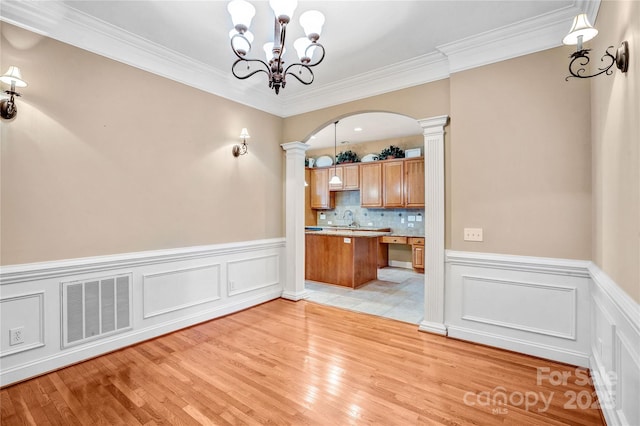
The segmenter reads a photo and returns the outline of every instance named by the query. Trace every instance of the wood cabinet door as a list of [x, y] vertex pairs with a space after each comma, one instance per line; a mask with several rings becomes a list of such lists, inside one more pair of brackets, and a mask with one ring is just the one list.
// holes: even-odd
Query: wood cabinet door
[[311, 188], [310, 199], [310, 205], [312, 209], [328, 209], [333, 208], [333, 198], [330, 193], [329, 188], [329, 174], [330, 170], [326, 168], [321, 169], [311, 169], [311, 173], [310, 184]]
[[382, 163], [368, 163], [360, 165], [360, 196], [361, 206], [366, 207], [382, 207]]
[[383, 162], [383, 171], [382, 175], [383, 179], [383, 207], [404, 207], [404, 161], [401, 160], [397, 161]]
[[413, 252], [412, 260], [412, 264], [413, 268], [418, 269], [424, 269], [425, 265], [424, 264], [424, 246], [421, 246], [415, 245], [413, 246], [412, 247], [412, 254]]
[[359, 165], [355, 164], [348, 165], [344, 165], [342, 168], [343, 172], [342, 174], [343, 184], [343, 190], [357, 190], [360, 188], [359, 175]]
[[405, 160], [404, 164], [405, 180], [405, 207], [424, 207], [425, 203], [425, 177], [424, 158], [416, 159]]

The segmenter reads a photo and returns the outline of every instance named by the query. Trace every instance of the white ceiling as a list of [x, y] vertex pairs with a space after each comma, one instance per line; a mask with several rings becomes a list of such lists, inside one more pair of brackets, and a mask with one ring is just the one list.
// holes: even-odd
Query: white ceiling
[[[454, 72], [557, 46], [570, 27], [573, 16], [580, 12], [587, 12], [594, 23], [600, 0], [519, 0], [501, 1], [459, 0], [437, 1], [300, 1], [287, 32], [289, 42], [303, 34], [297, 19], [305, 10], [318, 9], [327, 17], [320, 41], [326, 48], [326, 59], [314, 69], [315, 81], [311, 86], [305, 86], [292, 79], [277, 97], [268, 87], [263, 72], [246, 80], [236, 80], [229, 70], [235, 58], [229, 46], [228, 32], [233, 27], [226, 7], [228, 1], [87, 1], [27, 1], [3, 0], [0, 15], [2, 20], [128, 64], [283, 117], [445, 78]], [[256, 35], [252, 55], [263, 58], [261, 46], [273, 34], [273, 17], [267, 1], [251, 1], [257, 7], [251, 30]]]

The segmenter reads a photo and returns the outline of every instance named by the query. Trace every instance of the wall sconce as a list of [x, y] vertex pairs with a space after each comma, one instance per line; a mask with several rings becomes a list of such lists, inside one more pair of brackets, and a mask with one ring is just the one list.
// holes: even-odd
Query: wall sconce
[[22, 96], [17, 92], [15, 91], [16, 87], [26, 87], [27, 83], [22, 80], [20, 69], [14, 66], [10, 66], [8, 70], [4, 75], [0, 76], [0, 81], [6, 84], [10, 85], [10, 90], [3, 91], [11, 97], [8, 99], [4, 99], [0, 100], [0, 116], [4, 119], [11, 120], [17, 115], [17, 108], [15, 104], [14, 96]]
[[238, 144], [233, 146], [232, 152], [234, 157], [237, 157], [248, 153], [248, 147], [246, 141], [246, 139], [250, 138], [247, 128], [242, 128], [241, 134], [240, 135], [240, 139], [241, 137], [243, 141], [242, 144]]
[[569, 64], [569, 71], [571, 75], [567, 76], [565, 81], [572, 77], [581, 78], [590, 78], [602, 74], [611, 75], [614, 71], [612, 68], [614, 64], [622, 73], [626, 73], [628, 69], [629, 59], [629, 49], [627, 41], [623, 41], [616, 51], [615, 56], [608, 51], [614, 47], [609, 46], [602, 57], [600, 61], [611, 61], [609, 65], [603, 68], [599, 68], [597, 73], [590, 75], [585, 75], [586, 71], [584, 67], [590, 62], [589, 53], [590, 49], [583, 49], [582, 44], [592, 39], [598, 34], [598, 30], [593, 27], [589, 22], [585, 13], [575, 16], [570, 32], [563, 38], [563, 44], [568, 45], [577, 45], [577, 50], [571, 56], [571, 60]]

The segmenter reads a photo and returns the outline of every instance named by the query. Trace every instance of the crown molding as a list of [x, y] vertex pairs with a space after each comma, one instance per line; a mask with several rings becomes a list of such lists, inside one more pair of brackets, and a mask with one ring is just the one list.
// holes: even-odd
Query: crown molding
[[594, 23], [601, 0], [576, 0], [571, 6], [458, 41], [438, 46], [437, 51], [395, 64], [350, 77], [336, 82], [295, 89], [276, 97], [266, 85], [238, 84], [230, 72], [225, 73], [207, 64], [198, 61], [88, 15], [57, 1], [40, 1], [36, 2], [6, 0], [0, 10], [1, 20], [74, 46], [230, 100], [282, 117], [287, 117], [447, 78], [453, 73], [560, 46], [562, 38], [568, 30], [572, 18], [579, 13], [585, 12]]
[[150, 41], [56, 1], [4, 1], [0, 13], [1, 20], [34, 32], [134, 67], [219, 96], [277, 115], [282, 114], [282, 100], [273, 97], [267, 87], [246, 87], [235, 83], [235, 78], [230, 73], [225, 73], [215, 68]]
[[303, 113], [402, 89], [430, 82], [448, 78], [449, 74], [447, 59], [442, 53], [436, 52], [360, 74], [333, 83], [311, 87], [306, 87], [294, 94], [288, 93], [283, 113], [284, 117]]

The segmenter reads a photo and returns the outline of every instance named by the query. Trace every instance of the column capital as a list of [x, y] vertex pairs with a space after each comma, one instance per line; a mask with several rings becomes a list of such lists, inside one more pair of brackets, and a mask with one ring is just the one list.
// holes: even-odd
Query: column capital
[[290, 142], [281, 144], [282, 149], [286, 151], [298, 151], [303, 152], [307, 151], [310, 147], [311, 146], [307, 144], [302, 142], [296, 141], [292, 142]]

